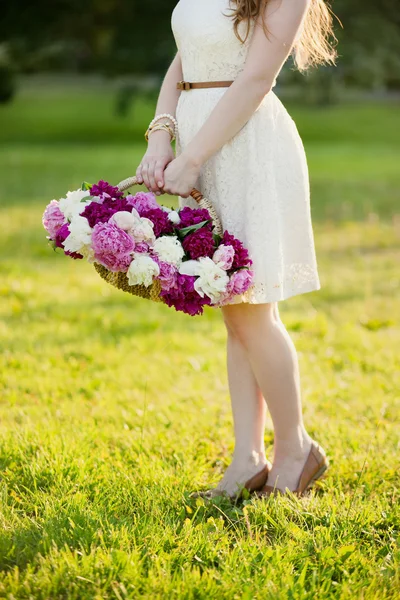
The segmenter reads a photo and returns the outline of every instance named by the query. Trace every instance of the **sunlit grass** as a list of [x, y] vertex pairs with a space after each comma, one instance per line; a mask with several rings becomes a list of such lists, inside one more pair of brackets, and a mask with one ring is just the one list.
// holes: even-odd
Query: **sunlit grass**
[[[15, 142], [0, 151], [1, 203], [0, 358], [0, 598], [93, 600], [130, 598], [318, 600], [333, 599], [394, 600], [400, 596], [399, 500], [400, 336], [400, 225], [396, 203], [400, 181], [389, 131], [374, 160], [374, 147], [344, 137], [334, 143], [307, 141], [312, 179], [316, 242], [322, 290], [283, 302], [280, 312], [299, 350], [306, 423], [311, 434], [327, 449], [332, 464], [327, 477], [307, 499], [286, 498], [264, 502], [250, 499], [236, 506], [223, 499], [207, 505], [189, 498], [190, 491], [215, 484], [228, 464], [234, 443], [225, 364], [225, 332], [219, 310], [207, 308], [203, 317], [190, 318], [167, 307], [129, 296], [104, 284], [90, 265], [54, 253], [47, 245], [40, 221], [45, 203], [85, 180], [104, 177], [115, 182], [129, 174], [145, 148], [139, 143], [58, 144], [47, 142]], [[270, 453], [273, 436], [269, 427], [264, 438]], [[383, 114], [376, 108], [374, 122]], [[312, 119], [304, 113], [305, 125]]]

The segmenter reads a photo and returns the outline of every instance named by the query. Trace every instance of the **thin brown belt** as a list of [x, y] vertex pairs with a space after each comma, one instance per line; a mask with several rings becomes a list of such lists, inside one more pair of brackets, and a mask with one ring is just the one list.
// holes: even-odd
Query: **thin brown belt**
[[234, 81], [213, 81], [197, 82], [179, 81], [177, 84], [177, 89], [186, 91], [195, 88], [204, 88], [225, 87], [229, 87]]

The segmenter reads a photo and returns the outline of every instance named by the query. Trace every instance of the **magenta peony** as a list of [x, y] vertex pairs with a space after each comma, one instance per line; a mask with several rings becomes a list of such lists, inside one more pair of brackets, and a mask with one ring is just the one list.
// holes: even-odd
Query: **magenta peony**
[[81, 215], [87, 218], [89, 225], [93, 228], [98, 223], [106, 223], [114, 213], [121, 211], [132, 212], [132, 207], [127, 202], [125, 198], [121, 198], [114, 200], [110, 198], [107, 198], [101, 203], [93, 201], [84, 209]]
[[52, 200], [48, 205], [45, 210], [43, 214], [42, 223], [44, 227], [47, 231], [51, 239], [54, 240], [57, 232], [61, 227], [62, 225], [66, 223], [66, 219], [60, 209], [58, 201]]
[[84, 257], [79, 253], [75, 252], [65, 251], [63, 243], [70, 233], [69, 229], [69, 225], [70, 224], [66, 223], [57, 230], [54, 241], [55, 242], [55, 246], [63, 249], [66, 255], [67, 255], [74, 259], [81, 259]]
[[130, 205], [134, 207], [138, 212], [140, 216], [147, 216], [143, 213], [153, 209], [159, 209], [160, 207], [156, 200], [156, 196], [151, 192], [139, 192], [134, 195], [128, 195], [126, 199]]
[[249, 256], [248, 250], [245, 248], [242, 242], [226, 231], [224, 231], [222, 239], [222, 243], [226, 245], [230, 245], [235, 249], [235, 253], [232, 265], [232, 269], [237, 269], [250, 266], [252, 262]]
[[162, 290], [160, 295], [168, 306], [173, 306], [177, 311], [181, 311], [192, 316], [203, 314], [203, 306], [211, 303], [210, 297], [206, 296], [203, 298], [195, 291], [194, 286], [195, 276], [183, 275], [178, 273], [176, 277], [176, 285], [168, 291]]
[[140, 212], [140, 216], [147, 218], [152, 222], [154, 226], [154, 233], [156, 237], [173, 232], [173, 226], [172, 222], [168, 219], [168, 213], [159, 207]]
[[211, 257], [214, 252], [214, 241], [212, 232], [207, 227], [201, 227], [201, 228], [185, 236], [182, 242], [182, 246], [191, 259], [196, 259], [202, 256], [206, 256]]
[[97, 184], [92, 185], [89, 190], [91, 196], [98, 196], [103, 199], [111, 198], [115, 199], [119, 199], [123, 197], [123, 193], [118, 190], [118, 187], [110, 185], [109, 183], [101, 179]]
[[93, 229], [92, 238], [92, 246], [96, 261], [108, 268], [109, 270], [117, 272], [126, 272], [132, 260], [131, 254], [135, 248], [135, 243], [131, 236], [121, 229], [112, 223], [97, 223]]
[[[178, 228], [182, 228], [197, 224], [203, 221], [207, 220], [211, 220], [211, 216], [207, 209], [194, 209], [187, 206], [178, 211], [180, 219], [181, 219]], [[211, 222], [207, 224], [207, 228], [212, 229], [212, 224]]]

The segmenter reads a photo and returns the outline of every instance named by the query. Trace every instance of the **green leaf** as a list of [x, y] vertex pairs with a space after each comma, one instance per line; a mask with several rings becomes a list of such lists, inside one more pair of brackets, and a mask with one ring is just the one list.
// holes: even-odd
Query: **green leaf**
[[345, 545], [347, 546], [342, 546], [338, 551], [338, 556], [340, 557], [340, 561], [343, 562], [353, 554], [356, 550], [356, 549], [355, 545]]
[[320, 556], [323, 561], [328, 561], [336, 557], [336, 552], [333, 548], [328, 546], [321, 551]]
[[87, 202], [89, 200], [93, 200], [94, 197], [93, 197], [89, 195], [90, 196], [86, 196], [79, 201], [82, 202]]
[[92, 186], [93, 185], [87, 182], [83, 182], [81, 186], [81, 189], [84, 191], [88, 191]]
[[299, 588], [304, 587], [307, 572], [309, 565], [310, 564], [308, 559], [306, 559], [304, 565], [304, 566], [296, 583]]
[[219, 234], [213, 233], [213, 237], [214, 241], [217, 246], [219, 245], [222, 239], [222, 238]]
[[188, 234], [198, 230], [206, 224], [210, 222], [210, 220], [208, 219], [197, 224], [186, 227], [179, 229], [179, 234], [182, 238]]

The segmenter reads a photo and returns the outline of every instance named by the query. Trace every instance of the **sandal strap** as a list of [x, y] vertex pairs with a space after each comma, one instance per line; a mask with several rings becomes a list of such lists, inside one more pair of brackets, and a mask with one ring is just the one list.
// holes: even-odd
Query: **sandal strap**
[[264, 486], [267, 480], [269, 472], [269, 465], [267, 462], [260, 471], [250, 478], [245, 482], [244, 487], [246, 489], [250, 492], [254, 491], [259, 490]]
[[294, 493], [302, 495], [313, 482], [321, 476], [328, 466], [328, 461], [324, 452], [317, 442], [312, 441], [312, 445], [307, 459], [301, 474], [298, 485]]
[[[312, 441], [311, 448], [308, 456], [301, 473], [297, 487], [292, 493], [298, 496], [302, 496], [313, 483], [322, 476], [328, 467], [329, 463], [325, 453], [316, 441]], [[278, 488], [268, 485], [264, 485], [262, 489], [256, 493], [258, 497], [267, 497], [272, 495], [277, 496], [287, 493]]]

